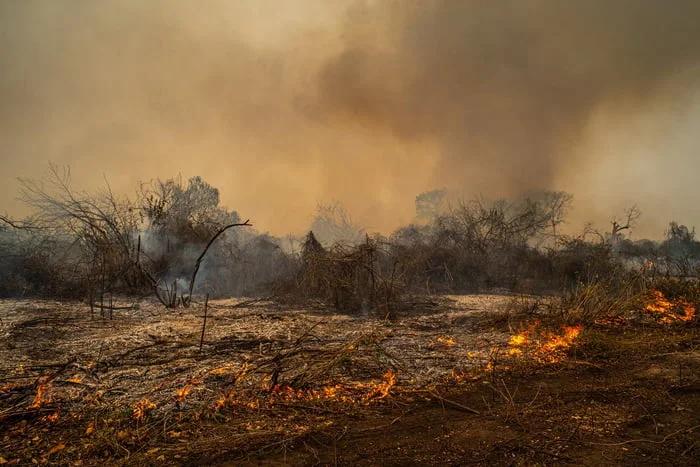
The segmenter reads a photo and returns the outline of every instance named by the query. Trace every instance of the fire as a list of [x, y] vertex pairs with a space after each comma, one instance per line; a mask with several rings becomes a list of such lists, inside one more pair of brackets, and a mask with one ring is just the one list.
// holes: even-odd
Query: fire
[[183, 402], [189, 394], [193, 388], [193, 385], [189, 384], [184, 387], [180, 389], [176, 390], [177, 400], [177, 402]]
[[272, 406], [278, 403], [313, 402], [339, 402], [351, 405], [359, 404], [364, 405], [391, 397], [392, 388], [396, 385], [397, 377], [393, 371], [389, 370], [383, 376], [381, 381], [372, 383], [361, 383], [325, 385], [317, 389], [296, 389], [290, 386], [277, 384], [270, 389], [267, 382], [262, 383], [266, 394], [263, 399], [260, 394], [247, 391], [238, 392], [232, 391], [227, 395], [223, 395], [213, 404], [212, 409], [218, 411], [225, 406], [257, 409], [263, 406]]
[[231, 373], [232, 369], [230, 365], [227, 365], [227, 366], [216, 368], [212, 370], [211, 370], [206, 374], [215, 375], [225, 375]]
[[562, 326], [559, 334], [547, 331], [539, 330], [539, 322], [535, 321], [525, 330], [510, 337], [508, 354], [512, 356], [521, 356], [527, 353], [540, 363], [554, 363], [563, 359], [565, 352], [579, 336], [583, 329], [582, 325], [574, 326]]
[[510, 337], [509, 345], [514, 346], [521, 346], [529, 344], [529, 338], [524, 334], [517, 334]]
[[363, 399], [368, 400], [376, 398], [377, 399], [383, 399], [388, 397], [392, 388], [396, 382], [396, 375], [392, 370], [388, 370], [383, 376], [383, 382], [378, 385], [372, 392], [366, 394]]
[[226, 405], [227, 397], [223, 396], [218, 399], [212, 408], [213, 410], [217, 412]]
[[54, 412], [53, 414], [50, 414], [46, 416], [42, 417], [42, 421], [52, 422], [52, 423], [57, 421], [59, 419], [59, 415], [58, 412]]
[[453, 338], [451, 337], [438, 337], [437, 340], [437, 342], [450, 346], [456, 345], [455, 344], [455, 342]]
[[38, 408], [50, 401], [46, 394], [49, 387], [48, 382], [43, 382], [38, 384], [37, 388], [37, 392], [34, 398], [32, 404], [27, 408], [33, 409]]
[[148, 411], [152, 409], [156, 408], [156, 404], [152, 403], [149, 399], [145, 398], [138, 401], [130, 406], [134, 409], [133, 415], [134, 419], [139, 421], [144, 419]]
[[531, 340], [530, 336], [534, 333], [536, 329], [539, 325], [539, 321], [534, 321], [527, 329], [511, 336], [508, 344], [510, 347], [508, 354], [512, 356], [521, 355], [524, 353], [521, 347], [526, 347], [531, 344]]
[[594, 320], [594, 324], [600, 326], [622, 326], [626, 324], [628, 320], [627, 316], [620, 315], [608, 314]]
[[543, 343], [540, 350], [545, 353], [553, 353], [567, 349], [580, 334], [583, 328], [581, 325], [576, 326], [562, 326], [562, 335], [550, 334], [548, 340]]
[[452, 381], [456, 382], [460, 382], [475, 379], [475, 375], [473, 373], [460, 369], [454, 369], [450, 371], [449, 377]]
[[649, 312], [660, 322], [666, 324], [670, 324], [674, 322], [683, 321], [688, 322], [694, 319], [696, 312], [695, 306], [683, 298], [679, 298], [674, 301], [668, 300], [661, 291], [653, 290], [651, 293], [650, 302], [646, 305], [645, 310]]

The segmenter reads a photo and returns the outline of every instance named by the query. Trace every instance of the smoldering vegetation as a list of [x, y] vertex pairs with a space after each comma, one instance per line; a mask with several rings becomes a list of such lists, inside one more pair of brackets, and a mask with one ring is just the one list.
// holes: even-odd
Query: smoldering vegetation
[[[106, 183], [101, 191], [88, 193], [73, 188], [69, 169], [52, 166], [50, 177], [44, 180], [22, 180], [21, 198], [36, 210], [33, 215], [18, 223], [5, 219], [2, 232], [2, 294], [12, 296], [38, 295], [71, 298], [87, 297], [92, 301], [103, 301], [106, 294], [143, 294], [154, 292], [173, 306], [184, 297], [188, 298], [193, 269], [212, 238], [228, 226], [242, 223], [237, 213], [219, 205], [219, 191], [197, 176], [185, 182], [177, 178], [140, 184], [133, 198], [116, 196]], [[282, 251], [282, 240], [251, 230], [223, 231], [217, 242], [212, 242], [199, 268], [192, 290], [216, 296], [251, 295], [261, 292], [262, 286], [290, 273], [293, 267], [292, 256]]]
[[641, 213], [635, 206], [611, 221], [607, 233], [589, 227], [577, 235], [560, 233], [574, 199], [565, 192], [536, 191], [508, 200], [478, 199], [449, 204], [444, 189], [426, 192], [416, 196], [416, 220], [387, 236], [366, 232], [338, 202], [319, 206], [306, 237], [278, 237], [257, 231], [234, 210], [220, 206], [218, 190], [197, 176], [185, 182], [178, 178], [140, 183], [131, 198], [115, 195], [106, 181], [101, 191], [86, 192], [72, 186], [69, 169], [52, 165], [49, 178], [22, 181], [21, 197], [35, 213], [21, 221], [2, 217], [0, 236], [0, 293], [4, 296], [36, 296], [85, 299], [101, 307], [116, 294], [141, 295], [155, 294], [167, 307], [184, 306], [203, 297], [274, 296], [281, 300], [319, 303], [349, 313], [373, 311], [388, 318], [404, 307], [426, 302], [426, 297], [457, 293], [504, 292], [531, 294], [559, 294], [583, 290], [593, 285], [617, 288], [659, 277], [673, 277], [693, 281], [700, 273], [700, 245], [693, 228], [671, 221], [663, 241], [631, 240], [629, 235]]

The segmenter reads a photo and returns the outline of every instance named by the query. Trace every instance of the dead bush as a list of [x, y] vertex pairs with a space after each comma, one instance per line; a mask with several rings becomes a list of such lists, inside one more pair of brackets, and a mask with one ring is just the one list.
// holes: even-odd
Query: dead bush
[[312, 231], [308, 233], [302, 248], [299, 271], [293, 280], [284, 282], [277, 287], [277, 295], [286, 300], [319, 300], [339, 311], [347, 312], [372, 311], [386, 317], [392, 317], [395, 311], [401, 307], [406, 291], [397, 262], [391, 262], [389, 257], [379, 248], [378, 241], [366, 236], [365, 242], [355, 246], [337, 244], [328, 249], [324, 248], [316, 238]]

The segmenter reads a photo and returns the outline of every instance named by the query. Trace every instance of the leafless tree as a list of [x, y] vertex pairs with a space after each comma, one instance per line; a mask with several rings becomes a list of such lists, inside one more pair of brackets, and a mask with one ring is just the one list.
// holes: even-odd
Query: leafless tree
[[84, 276], [91, 294], [92, 286], [99, 282], [103, 295], [106, 286], [118, 281], [128, 282], [130, 286], [136, 286], [145, 279], [134, 266], [136, 249], [135, 238], [140, 218], [128, 198], [115, 196], [106, 178], [102, 190], [92, 193], [73, 189], [71, 182], [70, 168], [49, 164], [49, 176], [40, 180], [20, 179], [20, 191], [21, 199], [35, 210], [26, 223], [37, 229], [41, 229], [45, 236], [52, 236], [65, 243], [69, 243], [74, 256], [73, 260], [75, 273]]
[[622, 222], [617, 218], [613, 218], [610, 222], [612, 227], [610, 234], [610, 243], [616, 246], [623, 237], [621, 232], [632, 229], [641, 215], [641, 212], [635, 204], [629, 208], [625, 210], [625, 218]]
[[315, 216], [312, 222], [311, 229], [317, 236], [321, 243], [329, 245], [339, 242], [349, 244], [357, 244], [363, 241], [364, 229], [353, 221], [350, 215], [343, 205], [337, 201], [327, 204], [318, 204]]

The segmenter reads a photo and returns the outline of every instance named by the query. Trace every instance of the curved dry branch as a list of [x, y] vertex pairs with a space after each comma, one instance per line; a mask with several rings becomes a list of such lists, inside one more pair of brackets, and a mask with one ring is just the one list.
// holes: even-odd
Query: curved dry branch
[[210, 240], [198, 258], [195, 264], [189, 286], [189, 290], [188, 295], [186, 302], [183, 299], [183, 303], [188, 303], [191, 299], [196, 278], [198, 271], [202, 261], [208, 250], [215, 240], [222, 234], [227, 230], [234, 227], [247, 226], [253, 226], [249, 223], [249, 219], [242, 223], [237, 223], [228, 225], [220, 229]]

